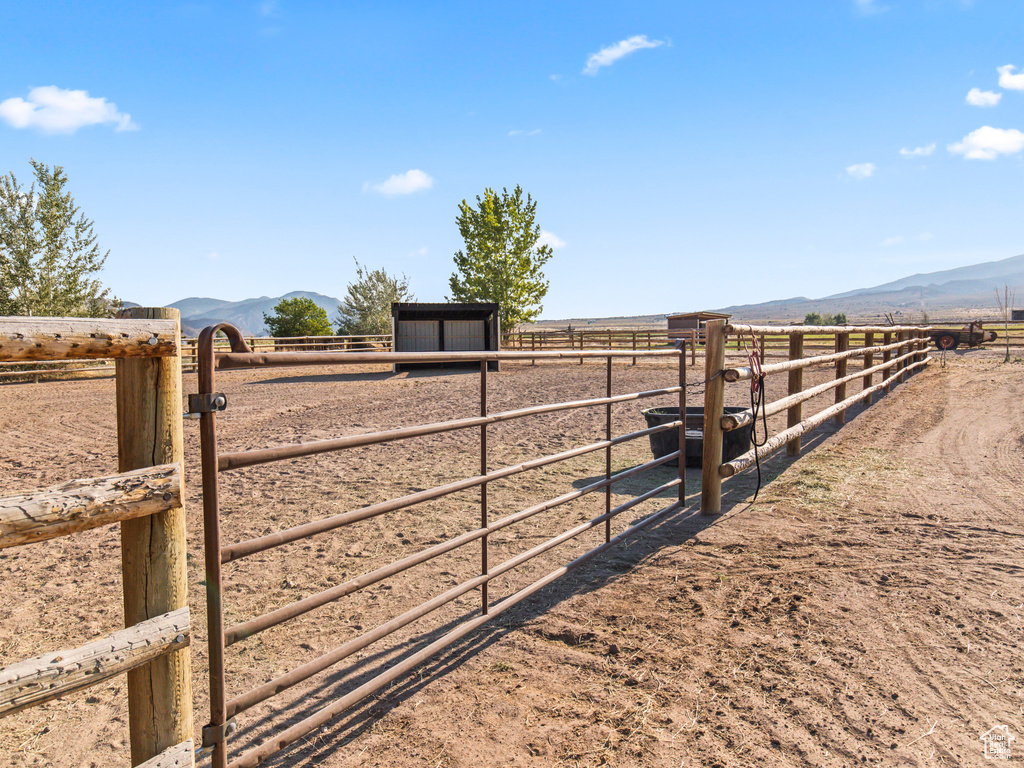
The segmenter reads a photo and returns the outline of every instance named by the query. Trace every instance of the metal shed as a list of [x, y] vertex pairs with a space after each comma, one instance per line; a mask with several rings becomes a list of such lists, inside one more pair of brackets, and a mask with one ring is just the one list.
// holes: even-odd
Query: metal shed
[[706, 311], [679, 313], [667, 315], [668, 331], [683, 329], [703, 329], [709, 320], [723, 319], [727, 320], [732, 316], [728, 314]]
[[[500, 349], [499, 305], [495, 303], [392, 303], [392, 331], [395, 352], [483, 351], [496, 351]], [[475, 363], [455, 363], [395, 364], [394, 371], [422, 368], [479, 366]], [[490, 370], [499, 370], [499, 363], [495, 361], [488, 364]]]

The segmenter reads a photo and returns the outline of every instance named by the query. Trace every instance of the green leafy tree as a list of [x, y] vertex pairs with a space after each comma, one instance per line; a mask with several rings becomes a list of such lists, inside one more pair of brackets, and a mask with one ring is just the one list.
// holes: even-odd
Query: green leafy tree
[[531, 322], [539, 316], [549, 285], [541, 270], [554, 253], [549, 245], [538, 245], [541, 232], [535, 222], [536, 202], [517, 185], [512, 195], [504, 188], [500, 196], [488, 187], [483, 197], [477, 196], [475, 207], [462, 200], [456, 222], [465, 243], [465, 250], [458, 251], [454, 257], [457, 271], [450, 276], [450, 300], [462, 302], [495, 302], [499, 304], [499, 313], [502, 330], [510, 330], [523, 323]]
[[846, 325], [848, 321], [845, 313], [829, 314], [821, 314], [817, 312], [810, 312], [805, 315], [804, 321], [804, 325], [813, 326], [827, 326]]
[[66, 189], [67, 176], [61, 166], [52, 167], [31, 159], [35, 179], [28, 191], [23, 188], [13, 173], [0, 177], [0, 315], [71, 316], [99, 317], [112, 315], [122, 304], [94, 277], [102, 268], [109, 252], [102, 252], [93, 231], [93, 222], [84, 216]]
[[384, 269], [368, 270], [355, 259], [357, 279], [348, 285], [347, 293], [342, 303], [338, 305], [339, 321], [338, 330], [339, 335], [363, 335], [386, 334], [391, 332], [391, 303], [396, 302], [412, 301], [416, 299], [408, 288], [408, 278], [403, 274], [400, 278], [391, 276]]
[[326, 311], [311, 299], [302, 296], [290, 299], [282, 299], [274, 308], [273, 314], [263, 314], [264, 322], [273, 337], [280, 338], [307, 336], [333, 336], [332, 328]]

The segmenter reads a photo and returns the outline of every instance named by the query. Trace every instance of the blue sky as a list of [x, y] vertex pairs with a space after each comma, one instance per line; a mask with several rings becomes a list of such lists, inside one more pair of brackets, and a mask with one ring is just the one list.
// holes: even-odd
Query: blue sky
[[1013, 256], [1024, 251], [1024, 4], [1017, 0], [828, 0], [606, 3], [278, 2], [6, 4], [0, 16], [4, 45], [0, 69], [0, 171], [30, 180], [29, 158], [66, 167], [73, 192], [110, 254], [102, 280], [122, 298], [153, 306], [196, 295], [234, 300], [306, 289], [341, 297], [359, 262], [407, 275], [418, 300], [443, 301], [460, 239], [455, 223], [460, 200], [518, 183], [538, 201], [538, 222], [555, 248], [544, 318], [644, 314], [839, 292], [924, 272]]

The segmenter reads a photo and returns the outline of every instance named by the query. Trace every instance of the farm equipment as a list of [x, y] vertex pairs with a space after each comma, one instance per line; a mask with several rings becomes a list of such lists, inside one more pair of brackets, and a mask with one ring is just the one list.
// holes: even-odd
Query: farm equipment
[[944, 329], [932, 330], [929, 335], [931, 340], [935, 343], [936, 348], [942, 350], [951, 350], [962, 344], [974, 348], [985, 342], [994, 341], [997, 337], [996, 332], [984, 330], [980, 321], [968, 323], [959, 329]]

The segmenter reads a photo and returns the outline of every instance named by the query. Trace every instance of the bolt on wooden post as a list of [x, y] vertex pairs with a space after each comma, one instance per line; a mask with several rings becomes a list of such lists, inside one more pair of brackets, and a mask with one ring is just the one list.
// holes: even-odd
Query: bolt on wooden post
[[[702, 461], [701, 508], [703, 514], [719, 514], [721, 510], [721, 477], [719, 473], [724, 436], [721, 421], [724, 410], [724, 378], [722, 374], [725, 358], [725, 320], [712, 320], [707, 323], [706, 330], [705, 363], [705, 392]], [[685, 439], [680, 447], [685, 451]], [[685, 454], [679, 460], [685, 463]], [[685, 411], [681, 415], [685, 423]]]
[[[154, 358], [129, 358], [116, 360], [116, 392], [119, 470], [123, 472], [163, 464], [179, 463], [183, 461], [181, 367], [181, 356]], [[125, 623], [126, 627], [187, 606], [186, 536], [184, 508], [180, 507], [121, 523], [122, 568]], [[128, 673], [129, 722], [132, 764], [136, 766], [193, 736], [190, 652], [185, 648], [160, 657]], [[139, 307], [123, 310], [118, 317], [126, 319], [179, 319], [178, 309]], [[180, 356], [180, 325], [175, 337]]]
[[[789, 360], [797, 360], [803, 358], [804, 337], [802, 333], [794, 333], [789, 335]], [[788, 371], [788, 395], [795, 395], [803, 391], [803, 368]], [[797, 403], [789, 408], [787, 412], [787, 429], [796, 426], [802, 421], [802, 403]], [[796, 436], [787, 443], [787, 456], [799, 456], [802, 442], [800, 436]]]

